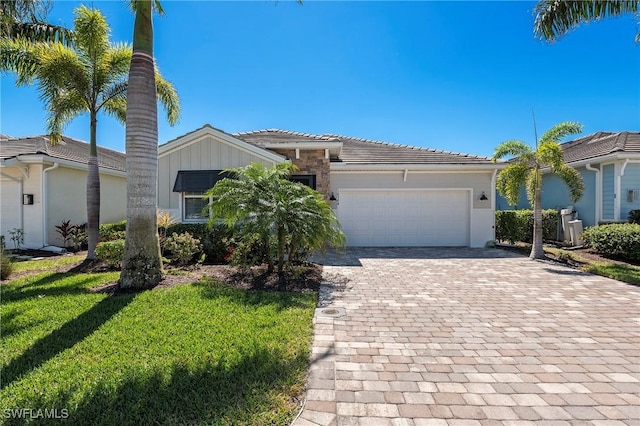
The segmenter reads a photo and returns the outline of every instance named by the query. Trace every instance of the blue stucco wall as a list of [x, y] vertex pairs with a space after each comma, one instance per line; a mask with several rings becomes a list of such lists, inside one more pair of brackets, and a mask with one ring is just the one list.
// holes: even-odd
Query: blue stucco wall
[[624, 174], [621, 179], [621, 195], [620, 216], [620, 220], [626, 220], [628, 217], [629, 211], [636, 209], [640, 209], [640, 200], [633, 202], [629, 202], [627, 198], [628, 191], [632, 190], [636, 190], [640, 191], [640, 163], [630, 163], [626, 166]]
[[[543, 182], [542, 205], [543, 209], [563, 209], [572, 204], [578, 213], [579, 217], [583, 222], [583, 226], [592, 226], [596, 224], [595, 208], [596, 206], [595, 196], [596, 192], [596, 185], [595, 172], [589, 171], [582, 167], [577, 169], [583, 178], [585, 189], [584, 194], [581, 200], [575, 203], [570, 203], [569, 192], [562, 180], [556, 176], [548, 174], [543, 176]], [[527, 209], [531, 208], [526, 196], [524, 188], [522, 188], [520, 197], [517, 206], [509, 206], [506, 200], [498, 194], [496, 197], [496, 210], [522, 209]]]

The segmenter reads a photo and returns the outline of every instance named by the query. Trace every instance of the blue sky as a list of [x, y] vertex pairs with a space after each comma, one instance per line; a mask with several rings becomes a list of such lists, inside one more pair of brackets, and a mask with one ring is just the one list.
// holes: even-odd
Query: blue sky
[[[632, 43], [638, 26], [630, 16], [585, 25], [551, 45], [533, 38], [533, 2], [335, 2], [305, 1], [302, 6], [289, 1], [229, 2], [164, 1], [165, 17], [155, 17], [155, 55], [163, 75], [174, 84], [182, 100], [182, 117], [173, 128], [159, 117], [160, 144], [207, 124], [229, 132], [276, 128], [319, 134], [332, 133], [465, 153], [490, 156], [498, 143], [515, 138], [534, 144], [532, 114], [534, 109], [539, 133], [564, 120], [580, 121], [586, 134], [601, 131], [640, 130], [640, 45]], [[1, 132], [15, 137], [45, 133], [46, 115], [35, 88], [15, 87], [12, 75], [3, 75], [1, 83]], [[84, 2], [103, 11], [112, 29], [112, 41], [131, 41], [133, 18], [124, 1]], [[98, 144], [124, 152], [124, 126], [102, 114], [98, 126]], [[50, 21], [72, 27], [74, 9], [81, 2], [55, 1]], [[63, 133], [82, 140], [90, 139], [87, 116], [72, 120]]]

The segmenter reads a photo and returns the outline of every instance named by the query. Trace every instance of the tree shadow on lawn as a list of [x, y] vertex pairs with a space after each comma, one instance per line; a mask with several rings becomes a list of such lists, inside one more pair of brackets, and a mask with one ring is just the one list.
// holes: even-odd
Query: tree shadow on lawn
[[[86, 285], [91, 282], [95, 281], [95, 277], [88, 276], [75, 280], [71, 280], [68, 284], [62, 285], [59, 282], [64, 279], [76, 276], [76, 274], [68, 273], [55, 273], [22, 285], [2, 285], [2, 299], [3, 303], [14, 302], [30, 298], [48, 296], [59, 296], [85, 294], [89, 293]], [[56, 286], [46, 287], [54, 284], [58, 284]]]
[[258, 307], [275, 306], [278, 311], [296, 307], [309, 307], [308, 301], [310, 292], [274, 291], [258, 290], [240, 290], [206, 278], [192, 285], [200, 290], [201, 295], [205, 298], [212, 299], [224, 298], [231, 303]]
[[219, 364], [205, 363], [197, 367], [174, 363], [166, 373], [158, 371], [130, 374], [115, 386], [99, 382], [92, 393], [80, 401], [76, 407], [71, 407], [70, 395], [43, 396], [32, 404], [38, 407], [68, 407], [69, 413], [68, 421], [73, 424], [109, 425], [194, 424], [230, 425], [239, 424], [289, 424], [292, 419], [292, 407], [299, 404], [295, 397], [283, 400], [282, 396], [296, 390], [295, 382], [306, 369], [308, 362], [307, 355], [301, 354], [287, 359], [281, 352], [260, 348], [251, 354], [247, 354], [235, 364], [228, 365], [223, 358]]
[[[0, 389], [4, 388], [65, 350], [70, 348], [87, 337], [133, 300], [135, 295], [126, 295], [106, 297], [94, 305], [88, 310], [77, 316], [35, 343], [19, 356], [10, 361], [2, 370]], [[86, 289], [81, 292], [86, 293]]]

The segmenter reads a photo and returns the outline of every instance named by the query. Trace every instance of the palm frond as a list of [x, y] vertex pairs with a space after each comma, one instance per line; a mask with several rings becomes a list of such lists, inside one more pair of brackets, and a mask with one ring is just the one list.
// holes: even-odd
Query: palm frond
[[[584, 23], [587, 23], [609, 17], [638, 13], [640, 2], [636, 0], [588, 0], [578, 1], [556, 0], [539, 0], [534, 8], [535, 17], [534, 28], [534, 33], [536, 37], [552, 42]], [[640, 32], [636, 36], [636, 41], [640, 40]]]
[[31, 84], [34, 80], [40, 63], [40, 59], [37, 53], [36, 45], [24, 39], [19, 39], [15, 40], [0, 38], [0, 70], [3, 73], [11, 72], [15, 74], [17, 78], [16, 83], [18, 86]]
[[167, 121], [172, 125], [176, 123], [179, 119], [181, 110], [179, 97], [173, 85], [162, 77], [158, 69], [156, 67], [155, 77], [156, 75], [156, 91], [158, 100], [165, 110], [167, 115]]
[[510, 164], [497, 175], [496, 184], [496, 189], [500, 195], [504, 197], [511, 206], [517, 205], [519, 199], [522, 186], [526, 183], [528, 175], [530, 174], [530, 167], [526, 164], [522, 162], [516, 162]]
[[502, 143], [495, 149], [492, 159], [494, 160], [502, 159], [506, 157], [526, 157], [532, 154], [532, 149], [530, 146], [519, 140], [510, 140]]
[[556, 125], [544, 133], [540, 139], [540, 144], [543, 144], [547, 142], [551, 142], [560, 143], [562, 139], [569, 135], [581, 133], [583, 128], [582, 124], [575, 122], [567, 121]]
[[535, 209], [535, 191], [537, 187], [541, 186], [542, 174], [540, 169], [532, 169], [527, 176], [525, 185], [526, 189], [527, 198], [531, 207]]
[[544, 141], [546, 142], [541, 142], [536, 152], [536, 156], [538, 160], [538, 164], [542, 166], [549, 166], [552, 168], [556, 168], [563, 164], [563, 153], [562, 149], [559, 144], [553, 141]]

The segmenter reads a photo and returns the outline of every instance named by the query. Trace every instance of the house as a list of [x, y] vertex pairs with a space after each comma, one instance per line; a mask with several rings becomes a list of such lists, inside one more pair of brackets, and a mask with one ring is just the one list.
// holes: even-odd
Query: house
[[495, 180], [497, 171], [504, 166], [487, 158], [329, 134], [317, 135], [274, 129], [230, 134], [207, 125], [159, 146], [158, 207], [183, 222], [197, 222], [207, 220], [201, 213], [209, 201], [202, 199], [202, 194], [224, 176], [222, 170], [255, 162], [272, 165], [290, 161], [300, 169], [293, 179], [311, 186], [324, 195], [336, 212], [349, 246], [462, 246], [481, 247], [494, 238]]
[[[58, 144], [51, 145], [46, 135], [21, 138], [14, 138], [2, 135], [0, 139], [0, 234], [5, 236], [10, 247], [9, 232], [16, 228], [24, 230], [24, 248], [40, 248], [51, 245], [63, 246], [63, 242], [55, 227], [65, 220], [70, 220], [72, 224], [86, 224], [86, 185], [89, 144], [64, 136]], [[99, 147], [98, 155], [101, 185], [101, 223], [120, 221], [126, 216], [126, 187], [125, 154]]]
[[[640, 132], [598, 132], [561, 144], [565, 163], [575, 168], [583, 178], [585, 189], [582, 199], [575, 204], [570, 202], [568, 189], [558, 177], [546, 173], [543, 177], [542, 208], [562, 209], [572, 204], [584, 226], [591, 226], [604, 222], [626, 221], [630, 210], [640, 209]], [[511, 209], [502, 197], [497, 196], [497, 209]], [[531, 208], [523, 193], [516, 208]]]

